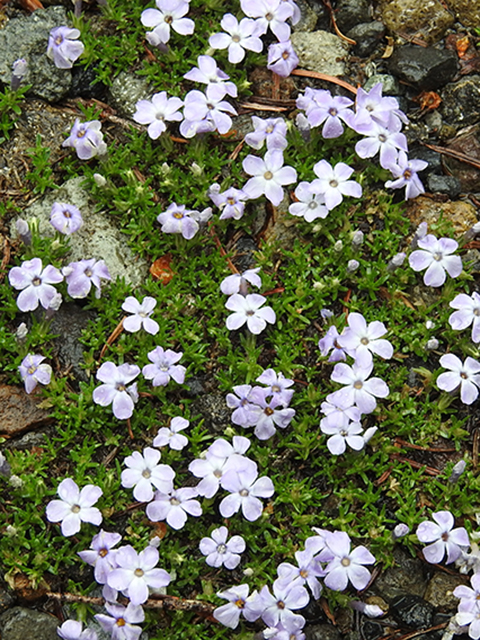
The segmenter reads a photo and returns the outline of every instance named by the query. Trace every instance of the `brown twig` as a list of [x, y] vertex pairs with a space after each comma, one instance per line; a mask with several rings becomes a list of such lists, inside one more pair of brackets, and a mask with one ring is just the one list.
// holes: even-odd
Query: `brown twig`
[[340, 30], [337, 25], [334, 13], [335, 13], [330, 1], [331, 0], [323, 0], [323, 3], [326, 7], [330, 13], [330, 16], [333, 28], [338, 36], [350, 44], [357, 45], [356, 41], [344, 35]]
[[419, 445], [412, 444], [401, 439], [397, 437], [395, 439], [395, 446], [401, 446], [421, 451], [436, 453], [451, 453], [457, 450], [454, 448], [435, 448], [423, 447]]
[[339, 78], [318, 72], [310, 71], [302, 69], [294, 69], [291, 73], [291, 75], [295, 75], [307, 77], [315, 78], [336, 84], [346, 89], [355, 95], [357, 94], [357, 89], [347, 82], [342, 80]]
[[[450, 622], [446, 622], [429, 628], [411, 632], [399, 637], [395, 640], [409, 640], [417, 636], [430, 633], [430, 632], [446, 628], [449, 623]], [[386, 636], [382, 636], [379, 640], [388, 640], [394, 637], [396, 634], [387, 634]]]
[[474, 431], [473, 437], [472, 458], [472, 465], [474, 470], [476, 471], [478, 464], [479, 448], [480, 432], [479, 428]]
[[289, 110], [289, 107], [283, 107], [272, 105], [265, 104], [265, 105], [259, 103], [253, 102], [244, 102], [240, 104], [241, 108], [252, 110], [251, 109], [255, 110], [264, 111], [283, 112]]
[[124, 316], [121, 320], [117, 326], [108, 338], [99, 356], [99, 362], [101, 361], [108, 347], [112, 345], [113, 343], [123, 331], [123, 325], [124, 319], [128, 316]]
[[2, 260], [0, 266], [0, 282], [4, 280], [5, 274], [5, 270], [9, 262], [11, 253], [10, 250], [10, 245], [7, 237], [5, 235], [3, 238], [4, 242], [3, 243], [3, 255]]
[[397, 454], [391, 454], [390, 457], [401, 462], [407, 463], [411, 466], [416, 469], [423, 469], [426, 474], [434, 476], [440, 475], [442, 473], [438, 469], [428, 466], [422, 463], [419, 463], [408, 458], [406, 458]]
[[130, 418], [127, 418], [127, 426], [130, 438], [133, 440], [134, 439], [134, 435], [132, 430]]
[[441, 146], [424, 143], [421, 144], [426, 147], [441, 154], [449, 156], [462, 162], [469, 164], [474, 167], [480, 169], [480, 161], [460, 152], [446, 148]]
[[239, 272], [231, 260], [228, 256], [219, 239], [216, 233], [214, 228], [213, 223], [209, 222], [208, 224], [209, 228], [210, 235], [211, 235], [220, 253], [226, 260], [230, 269], [234, 274], [238, 274]]

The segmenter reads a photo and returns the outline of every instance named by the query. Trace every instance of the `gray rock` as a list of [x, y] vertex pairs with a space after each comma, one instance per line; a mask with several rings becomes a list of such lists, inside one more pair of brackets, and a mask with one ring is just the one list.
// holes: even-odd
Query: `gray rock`
[[36, 640], [58, 640], [58, 636], [56, 630], [58, 626], [58, 620], [54, 616], [31, 609], [20, 607], [15, 607], [0, 615], [0, 637], [4, 640], [24, 640], [32, 638]]
[[335, 18], [338, 26], [342, 32], [346, 32], [361, 23], [365, 22], [365, 18], [369, 16], [369, 3], [365, 0], [337, 0], [336, 7]]
[[475, 124], [480, 121], [480, 75], [469, 75], [462, 78], [457, 82], [446, 85], [441, 92], [442, 102], [440, 109], [445, 120], [457, 128], [461, 128], [467, 126]]
[[326, 624], [318, 624], [316, 625], [309, 625], [304, 628], [305, 640], [341, 640], [342, 637], [338, 630], [332, 625]]
[[383, 86], [383, 95], [398, 96], [401, 92], [399, 83], [396, 78], [391, 75], [387, 74], [375, 74], [368, 79], [363, 88], [367, 92], [377, 84], [381, 82]]
[[223, 434], [225, 430], [231, 423], [231, 410], [227, 406], [224, 395], [217, 393], [210, 393], [196, 398], [192, 403], [192, 413], [200, 413], [204, 421], [205, 428], [219, 434]]
[[371, 22], [358, 24], [348, 31], [346, 35], [357, 42], [353, 47], [353, 53], [360, 57], [366, 57], [370, 55], [385, 35], [385, 26], [380, 22], [375, 21]]
[[451, 575], [441, 572], [435, 572], [430, 580], [429, 580], [425, 594], [425, 600], [437, 609], [451, 613], [455, 612], [457, 608], [459, 600], [453, 594], [453, 590], [460, 585], [467, 585], [468, 581], [465, 576], [458, 575]]
[[382, 21], [389, 30], [401, 35], [421, 37], [428, 44], [432, 44], [440, 40], [448, 29], [454, 22], [454, 15], [447, 11], [440, 0], [406, 0], [382, 0], [380, 8]]
[[480, 23], [480, 0], [448, 0], [448, 6], [455, 14], [458, 21], [462, 23], [463, 26], [468, 27], [477, 28]]
[[391, 603], [390, 608], [390, 612], [400, 625], [408, 627], [417, 630], [426, 629], [432, 626], [435, 608], [428, 602], [419, 596], [413, 595], [405, 595], [394, 599]]
[[453, 52], [430, 47], [426, 48], [414, 45], [406, 45], [396, 49], [389, 61], [389, 69], [392, 74], [422, 90], [434, 90], [446, 84], [454, 77], [458, 68], [457, 57]]
[[314, 30], [317, 24], [318, 19], [318, 15], [316, 11], [310, 7], [306, 0], [296, 0], [296, 3], [300, 9], [301, 14], [301, 18], [297, 24], [292, 27], [292, 30], [295, 31], [310, 32]]
[[[61, 187], [30, 206], [22, 213], [22, 217], [28, 221], [32, 218], [37, 218], [39, 231], [43, 235], [53, 235], [53, 228], [49, 222], [51, 207], [54, 201], [73, 204], [80, 209], [83, 219], [83, 226], [70, 237], [70, 251], [65, 259], [69, 261], [76, 261], [87, 258], [103, 259], [106, 263], [113, 280], [119, 277], [124, 277], [126, 282], [133, 287], [141, 286], [148, 274], [148, 264], [144, 261], [133, 255], [118, 227], [109, 215], [95, 210], [94, 205], [87, 190], [82, 185], [83, 177], [76, 177], [64, 183]], [[16, 235], [13, 222], [12, 229], [12, 235]]]
[[431, 173], [440, 173], [442, 169], [442, 158], [440, 153], [434, 151], [423, 146], [418, 147], [412, 147], [409, 153], [409, 158], [422, 160], [428, 162], [428, 166], [424, 170], [422, 174], [424, 176]]
[[151, 97], [154, 92], [147, 81], [144, 79], [126, 72], [121, 72], [118, 76], [114, 78], [109, 90], [110, 98], [110, 102], [122, 115], [131, 117], [136, 112], [136, 103], [141, 99], [146, 99]]
[[431, 174], [428, 178], [427, 184], [428, 186], [428, 191], [432, 193], [443, 193], [448, 195], [452, 199], [457, 198], [461, 192], [461, 182], [454, 176]]
[[344, 74], [349, 47], [341, 38], [326, 31], [318, 30], [310, 33], [297, 32], [292, 34], [291, 39], [294, 48], [299, 58], [299, 66], [309, 70], [323, 73], [334, 76], [340, 76]]
[[16, 600], [15, 595], [10, 592], [6, 583], [0, 580], [0, 613], [2, 613], [11, 607], [12, 607]]
[[0, 82], [9, 85], [11, 80], [11, 71], [13, 62], [20, 58], [25, 58], [28, 63], [28, 71], [23, 84], [32, 84], [30, 94], [44, 99], [50, 102], [58, 101], [66, 95], [70, 88], [72, 75], [70, 69], [58, 69], [46, 54], [50, 29], [67, 24], [66, 9], [62, 6], [53, 6], [45, 9], [36, 10], [29, 15], [11, 19], [0, 32]]
[[423, 576], [423, 564], [418, 558], [413, 558], [399, 546], [394, 547], [393, 556], [396, 566], [391, 567], [382, 572], [375, 581], [371, 590], [382, 597], [388, 602], [398, 596], [408, 594], [415, 594], [423, 597], [427, 583]]

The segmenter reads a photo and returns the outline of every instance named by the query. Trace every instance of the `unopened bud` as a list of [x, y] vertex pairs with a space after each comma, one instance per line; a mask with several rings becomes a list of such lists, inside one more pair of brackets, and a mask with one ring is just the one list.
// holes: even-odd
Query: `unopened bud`
[[97, 187], [102, 188], [106, 187], [107, 181], [104, 176], [98, 173], [93, 173], [93, 178]]
[[434, 350], [438, 349], [439, 345], [439, 341], [435, 338], [433, 337], [428, 340], [425, 346], [426, 349], [429, 350]]
[[450, 475], [449, 480], [450, 483], [454, 483], [458, 482], [459, 479], [463, 473], [466, 467], [466, 463], [464, 460], [460, 460], [460, 461], [456, 463], [452, 470]]
[[22, 479], [19, 476], [15, 475], [11, 475], [9, 479], [10, 484], [13, 488], [18, 489], [22, 488], [24, 483]]
[[306, 142], [310, 141], [311, 135], [311, 127], [307, 117], [302, 113], [298, 113], [296, 117], [295, 123], [302, 137]]
[[28, 62], [22, 58], [15, 61], [12, 66], [11, 89], [12, 91], [16, 91], [19, 87], [28, 70]]
[[430, 330], [434, 328], [434, 324], [433, 321], [429, 320], [428, 319], [425, 323], [425, 326], [427, 330]]
[[406, 257], [406, 253], [402, 252], [399, 252], [392, 257], [387, 266], [388, 271], [393, 271], [397, 268], [403, 265], [403, 263]]
[[427, 234], [428, 230], [428, 226], [426, 222], [421, 222], [418, 226], [412, 239], [411, 243], [411, 247], [412, 249], [416, 249], [418, 245], [418, 241], [424, 238]]
[[392, 532], [392, 536], [394, 540], [401, 538], [405, 536], [410, 532], [410, 528], [404, 523], [398, 523], [400, 524], [396, 525]]
[[364, 241], [364, 233], [360, 230], [356, 230], [358, 231], [355, 231], [352, 237], [352, 244], [357, 247], [362, 245]]
[[248, 567], [243, 570], [243, 574], [247, 577], [251, 577], [254, 573], [253, 569], [249, 567]]
[[350, 605], [354, 610], [358, 611], [371, 618], [379, 617], [385, 614], [385, 613], [380, 606], [373, 604], [369, 604], [359, 601], [351, 601]]
[[8, 478], [10, 476], [11, 472], [10, 466], [3, 454], [0, 451], [0, 475], [1, 475]]
[[20, 342], [24, 340], [26, 337], [28, 333], [28, 329], [26, 324], [23, 321], [17, 328], [15, 335], [17, 340]]
[[330, 309], [326, 308], [322, 308], [320, 311], [320, 316], [321, 314], [322, 319], [326, 320], [334, 316], [334, 314]]
[[343, 250], [343, 241], [341, 240], [337, 240], [339, 241], [336, 241], [333, 248], [334, 250], [335, 251], [339, 253], [340, 252]]
[[203, 173], [203, 168], [195, 162], [193, 162], [190, 168], [191, 171], [194, 176], [198, 177], [202, 175]]
[[32, 237], [28, 222], [22, 219], [18, 219], [15, 224], [17, 232], [22, 242], [27, 246], [31, 244]]
[[351, 260], [349, 260], [347, 264], [347, 273], [352, 273], [357, 270], [360, 265], [358, 261], [353, 259]]

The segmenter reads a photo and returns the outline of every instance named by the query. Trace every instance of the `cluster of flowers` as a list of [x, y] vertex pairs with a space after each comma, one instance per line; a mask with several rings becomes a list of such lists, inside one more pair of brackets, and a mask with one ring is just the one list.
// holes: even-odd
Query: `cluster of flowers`
[[234, 409], [232, 416], [232, 423], [245, 428], [255, 427], [254, 434], [261, 440], [267, 440], [276, 433], [276, 426], [283, 429], [289, 425], [296, 413], [294, 409], [288, 408], [294, 392], [290, 387], [294, 384], [293, 380], [285, 378], [282, 373], [277, 374], [273, 369], [266, 369], [256, 380], [267, 387], [244, 385], [233, 386], [234, 393], [229, 393], [226, 398], [228, 407]]
[[[321, 408], [324, 417], [319, 424], [322, 432], [330, 436], [326, 444], [332, 454], [337, 455], [344, 453], [347, 444], [354, 450], [361, 450], [376, 431], [377, 427], [370, 427], [364, 433], [360, 423], [361, 415], [373, 412], [377, 403], [376, 398], [386, 398], [390, 392], [387, 384], [379, 378], [370, 376], [373, 370], [373, 354], [389, 360], [393, 354], [393, 348], [390, 342], [382, 337], [388, 331], [381, 321], [374, 321], [368, 324], [361, 313], [351, 312], [348, 317], [348, 325], [340, 335], [333, 324], [318, 344], [322, 357], [330, 354], [329, 362], [337, 362], [331, 375], [331, 380], [343, 384], [343, 388], [328, 395]], [[340, 360], [346, 360], [347, 355], [355, 359], [351, 367]]]
[[237, 273], [226, 277], [219, 286], [223, 294], [230, 296], [224, 306], [233, 313], [226, 319], [226, 325], [229, 330], [235, 330], [240, 328], [246, 323], [249, 331], [254, 334], [260, 334], [266, 327], [267, 323], [274, 324], [276, 320], [276, 315], [274, 311], [271, 307], [265, 306], [266, 298], [259, 294], [248, 294], [248, 283], [258, 288], [262, 286], [261, 279], [258, 274], [259, 268], [245, 270], [242, 274]]
[[277, 568], [277, 577], [272, 586], [272, 593], [267, 585], [249, 595], [249, 585], [242, 584], [218, 593], [219, 597], [229, 602], [214, 610], [214, 617], [225, 626], [234, 629], [238, 626], [241, 614], [247, 621], [254, 621], [260, 618], [269, 627], [263, 633], [263, 637], [278, 640], [288, 638], [295, 640], [304, 640], [305, 636], [302, 630], [306, 622], [303, 616], [294, 612], [306, 607], [310, 599], [307, 586], [315, 599], [319, 598], [322, 591], [322, 585], [318, 579], [323, 577], [325, 586], [333, 590], [342, 591], [346, 588], [349, 582], [358, 590], [364, 589], [369, 583], [371, 576], [366, 566], [375, 563], [375, 558], [366, 547], [361, 546], [351, 549], [351, 541], [347, 533], [339, 531], [330, 531], [313, 528], [316, 535], [310, 537], [306, 540], [304, 549], [295, 553], [296, 565], [289, 563], [281, 563]]

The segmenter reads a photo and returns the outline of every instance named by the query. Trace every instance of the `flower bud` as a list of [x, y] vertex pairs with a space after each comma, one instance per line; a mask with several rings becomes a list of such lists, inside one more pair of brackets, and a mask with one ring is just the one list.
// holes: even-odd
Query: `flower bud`
[[410, 528], [404, 523], [398, 523], [400, 524], [396, 525], [392, 532], [392, 536], [394, 540], [401, 538], [408, 534], [410, 532]]
[[347, 264], [347, 273], [352, 273], [357, 270], [360, 265], [358, 261], [353, 259], [351, 260], [349, 260]]
[[93, 178], [97, 187], [102, 188], [106, 187], [107, 181], [104, 176], [98, 173], [93, 173]]
[[427, 350], [434, 350], [438, 349], [439, 345], [439, 341], [435, 338], [433, 337], [429, 339], [426, 344], [425, 347]]
[[17, 232], [22, 242], [27, 246], [31, 244], [32, 235], [29, 226], [28, 222], [22, 219], [18, 219], [15, 224]]
[[334, 250], [335, 251], [339, 253], [343, 250], [343, 241], [341, 240], [337, 240], [339, 241], [336, 241], [333, 248]]
[[364, 241], [364, 233], [360, 230], [356, 230], [358, 231], [355, 231], [352, 237], [352, 244], [356, 247], [358, 247], [362, 245]]
[[460, 460], [460, 461], [456, 463], [451, 472], [451, 474], [449, 478], [449, 482], [454, 483], [458, 482], [459, 479], [463, 473], [466, 467], [466, 463], [465, 460]]
[[403, 265], [403, 263], [406, 257], [406, 253], [405, 252], [401, 252], [394, 255], [389, 262], [387, 266], [388, 271], [393, 271], [397, 268]]
[[23, 321], [17, 328], [15, 335], [17, 340], [19, 342], [23, 341], [26, 337], [28, 333], [28, 329], [25, 323]]

